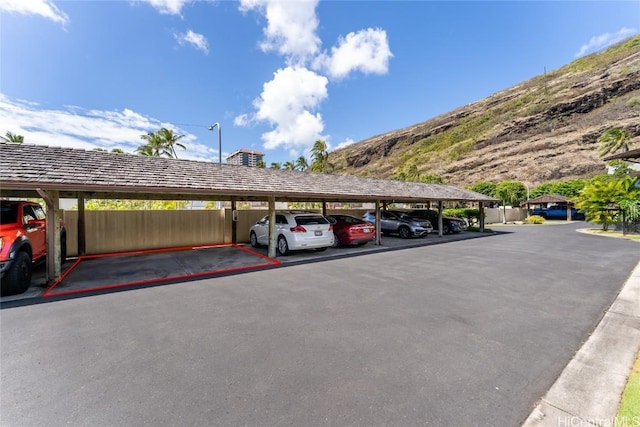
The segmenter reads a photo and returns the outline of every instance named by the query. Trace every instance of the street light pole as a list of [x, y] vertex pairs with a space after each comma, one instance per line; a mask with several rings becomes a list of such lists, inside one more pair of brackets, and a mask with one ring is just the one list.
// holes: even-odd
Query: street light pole
[[223, 163], [222, 162], [222, 158], [221, 141], [221, 127], [219, 123], [217, 122], [216, 122], [208, 128], [208, 130], [213, 131], [217, 125], [218, 130], [218, 134], [219, 152], [219, 164]]

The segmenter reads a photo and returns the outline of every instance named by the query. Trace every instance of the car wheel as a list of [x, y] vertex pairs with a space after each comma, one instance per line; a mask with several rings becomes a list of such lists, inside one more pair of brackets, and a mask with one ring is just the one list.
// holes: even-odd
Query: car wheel
[[446, 235], [450, 233], [450, 229], [448, 225], [443, 225], [443, 235]]
[[410, 237], [411, 233], [411, 232], [409, 228], [405, 226], [401, 226], [398, 230], [399, 236], [404, 239], [408, 239]]
[[258, 243], [256, 233], [252, 231], [250, 234], [250, 242], [251, 246], [255, 248], [258, 247]]
[[278, 237], [277, 244], [277, 250], [280, 255], [284, 256], [288, 255], [290, 251], [289, 250], [287, 241], [285, 237], [281, 235], [281, 236]]
[[342, 244], [337, 234], [335, 232], [334, 234], [334, 240], [332, 246], [334, 248], [340, 247]]
[[28, 253], [24, 251], [21, 251], [17, 253], [15, 258], [10, 267], [6, 272], [1, 285], [1, 295], [12, 295], [24, 293], [30, 287], [32, 272], [32, 265], [31, 258]]

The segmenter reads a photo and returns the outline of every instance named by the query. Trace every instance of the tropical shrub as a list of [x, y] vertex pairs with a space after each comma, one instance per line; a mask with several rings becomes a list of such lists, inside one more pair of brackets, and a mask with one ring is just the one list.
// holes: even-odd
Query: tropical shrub
[[630, 217], [634, 217], [635, 210], [640, 198], [640, 189], [634, 186], [636, 179], [628, 176], [623, 177], [607, 176], [598, 176], [589, 181], [589, 182], [581, 192], [577, 199], [576, 207], [585, 213], [586, 220], [597, 224], [601, 224], [604, 231], [608, 230], [609, 226], [617, 221], [623, 210], [629, 210]]
[[545, 221], [544, 217], [537, 215], [531, 215], [523, 221], [523, 223], [528, 224], [543, 224]]
[[479, 223], [480, 213], [479, 209], [461, 208], [449, 208], [443, 210], [443, 215], [445, 216], [457, 218], [462, 218], [466, 220], [468, 224]]

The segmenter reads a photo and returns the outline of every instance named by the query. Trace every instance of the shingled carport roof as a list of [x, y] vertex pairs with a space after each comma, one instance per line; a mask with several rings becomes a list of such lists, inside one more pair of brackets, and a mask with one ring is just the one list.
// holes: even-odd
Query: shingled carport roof
[[447, 185], [427, 184], [305, 172], [266, 169], [209, 162], [153, 157], [27, 144], [0, 143], [0, 191], [4, 197], [35, 189], [60, 191], [60, 197], [75, 197], [79, 193], [85, 193], [87, 198], [125, 198], [183, 200], [266, 200], [270, 195], [281, 201], [375, 201], [417, 202], [426, 201], [468, 201], [479, 202], [496, 200], [482, 194]]

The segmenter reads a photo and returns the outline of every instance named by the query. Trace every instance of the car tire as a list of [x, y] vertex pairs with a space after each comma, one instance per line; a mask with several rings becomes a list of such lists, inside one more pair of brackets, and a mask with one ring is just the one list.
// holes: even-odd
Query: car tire
[[334, 235], [334, 240], [332, 246], [334, 248], [336, 248], [342, 246], [342, 244], [337, 234], [335, 232]]
[[285, 256], [289, 254], [290, 253], [287, 240], [286, 239], [283, 235], [280, 235], [277, 240], [277, 251], [280, 255]]
[[447, 225], [443, 225], [443, 235], [444, 235], [450, 234], [451, 230], [450, 232], [450, 227]]
[[256, 233], [252, 231], [250, 234], [250, 242], [251, 246], [255, 248], [258, 247], [258, 243]]
[[24, 293], [30, 287], [32, 272], [32, 260], [28, 253], [24, 251], [19, 251], [17, 254], [10, 267], [6, 272], [2, 282], [0, 291], [2, 295], [12, 295]]
[[398, 230], [399, 236], [400, 238], [407, 239], [410, 237], [411, 233], [410, 229], [409, 228], [405, 226], [401, 226]]

